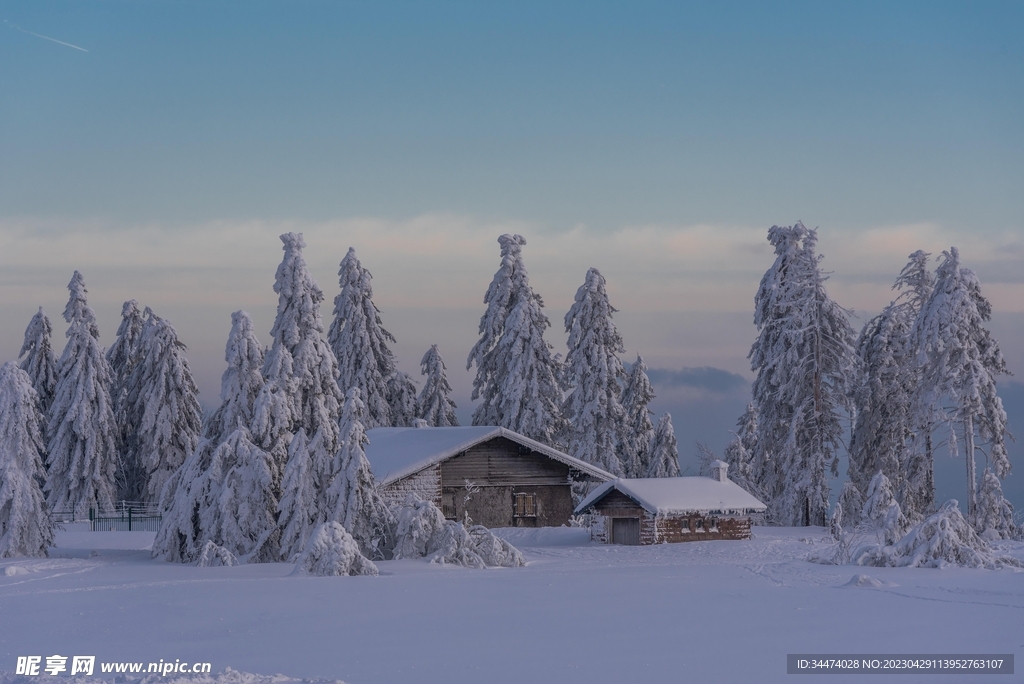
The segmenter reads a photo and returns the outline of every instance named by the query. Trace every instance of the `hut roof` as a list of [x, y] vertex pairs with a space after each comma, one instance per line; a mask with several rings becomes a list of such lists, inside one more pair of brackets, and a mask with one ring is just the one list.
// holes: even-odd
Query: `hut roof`
[[674, 477], [670, 478], [648, 478], [628, 479], [620, 478], [605, 482], [595, 489], [575, 510], [578, 515], [593, 506], [612, 491], [618, 491], [632, 499], [640, 506], [654, 514], [692, 513], [746, 513], [764, 511], [767, 506], [731, 480], [721, 481], [706, 477]]
[[600, 480], [605, 481], [612, 479], [613, 475], [597, 467], [574, 458], [549, 446], [539, 443], [511, 430], [492, 426], [475, 426], [469, 427], [376, 428], [366, 431], [369, 442], [365, 451], [377, 481], [384, 486], [453, 457], [477, 445], [497, 437], [503, 437]]

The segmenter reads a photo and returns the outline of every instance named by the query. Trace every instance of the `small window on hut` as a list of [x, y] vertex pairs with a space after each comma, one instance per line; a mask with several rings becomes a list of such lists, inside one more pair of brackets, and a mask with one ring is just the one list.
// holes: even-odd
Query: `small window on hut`
[[703, 518], [695, 518], [695, 525], [694, 532], [705, 532], [705, 522]]
[[455, 492], [449, 491], [442, 492], [442, 510], [443, 514], [446, 519], [454, 520], [457, 516], [456, 512], [455, 497]]
[[531, 493], [517, 493], [515, 496], [515, 517], [525, 518], [527, 517], [531, 518], [537, 516], [537, 508], [536, 495]]
[[710, 532], [719, 532], [719, 522], [718, 518], [710, 518], [708, 522]]
[[683, 533], [691, 533], [690, 519], [688, 518], [680, 518], [680, 531]]

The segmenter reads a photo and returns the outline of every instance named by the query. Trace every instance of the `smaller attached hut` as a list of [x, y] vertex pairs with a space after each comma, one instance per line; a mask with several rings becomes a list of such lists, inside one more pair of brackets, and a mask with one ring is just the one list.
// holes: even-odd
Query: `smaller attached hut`
[[766, 505], [727, 478], [728, 464], [716, 460], [712, 465], [713, 477], [692, 477], [615, 479], [598, 486], [575, 510], [576, 514], [592, 514], [591, 538], [604, 543], [632, 545], [730, 539], [747, 539], [751, 537], [751, 514], [765, 511]]

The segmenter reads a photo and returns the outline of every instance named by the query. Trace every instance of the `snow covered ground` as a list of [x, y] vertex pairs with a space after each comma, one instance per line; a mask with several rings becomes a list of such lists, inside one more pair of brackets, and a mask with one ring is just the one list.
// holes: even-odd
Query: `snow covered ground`
[[[98, 661], [211, 661], [214, 674], [226, 668], [265, 675], [281, 673], [289, 677], [341, 679], [351, 683], [402, 682], [698, 682], [865, 681], [856, 675], [787, 676], [786, 653], [1024, 653], [1024, 572], [953, 569], [861, 568], [813, 564], [804, 559], [823, 543], [821, 528], [755, 528], [756, 539], [637, 547], [606, 546], [590, 543], [585, 529], [500, 530], [528, 556], [527, 568], [480, 570], [436, 566], [417, 560], [379, 562], [380, 577], [323, 578], [291, 576], [292, 564], [199, 568], [151, 560], [152, 532], [91, 532], [70, 528], [59, 533], [50, 559], [0, 560], [0, 671], [13, 672], [19, 655], [95, 655]], [[1019, 682], [1024, 662], [1017, 662], [1017, 676], [938, 677], [941, 681]], [[871, 676], [870, 681], [934, 682], [937, 675]], [[1006, 542], [999, 548], [1024, 560], [1024, 544]], [[54, 677], [19, 678], [0, 675], [0, 681], [56, 681]]]

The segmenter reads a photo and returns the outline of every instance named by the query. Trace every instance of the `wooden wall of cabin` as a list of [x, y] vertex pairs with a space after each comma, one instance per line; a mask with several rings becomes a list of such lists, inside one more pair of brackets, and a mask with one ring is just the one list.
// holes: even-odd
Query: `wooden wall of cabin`
[[[496, 437], [444, 462], [440, 466], [443, 508], [448, 515], [454, 507], [454, 519], [462, 520], [467, 511], [473, 522], [490, 527], [532, 526], [559, 526], [567, 523], [573, 511], [573, 505], [569, 477], [569, 466], [537, 453], [503, 437]], [[516, 516], [516, 494], [532, 496], [532, 515]], [[467, 482], [479, 491], [468, 493]]]
[[[574, 511], [569, 485], [510, 485], [474, 487], [476, 491], [470, 492], [464, 487], [444, 487], [442, 491], [442, 509], [449, 518], [463, 521], [467, 512], [473, 524], [481, 524], [487, 527], [536, 527], [559, 526], [566, 524]], [[516, 494], [532, 496], [533, 508], [528, 515], [516, 516]]]

